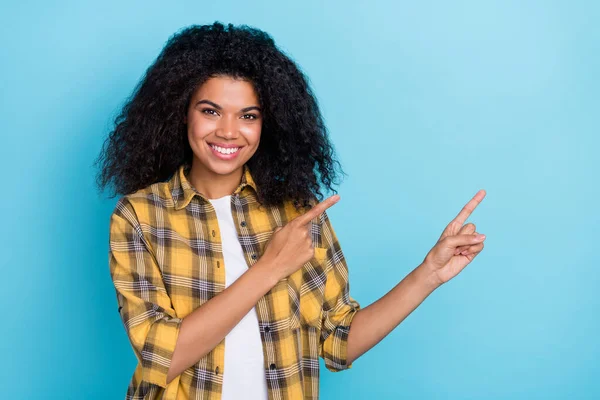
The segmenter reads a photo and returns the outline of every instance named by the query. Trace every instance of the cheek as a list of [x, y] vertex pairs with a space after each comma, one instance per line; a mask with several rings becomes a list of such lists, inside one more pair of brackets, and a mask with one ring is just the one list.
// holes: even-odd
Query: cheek
[[187, 132], [188, 130], [188, 138], [195, 141], [200, 140], [207, 136], [214, 130], [214, 126], [211, 122], [206, 120], [202, 121], [198, 119], [192, 119], [188, 125]]
[[256, 145], [259, 143], [261, 135], [261, 126], [259, 125], [255, 127], [249, 127], [249, 129], [245, 130], [244, 135], [249, 144], [250, 143]]

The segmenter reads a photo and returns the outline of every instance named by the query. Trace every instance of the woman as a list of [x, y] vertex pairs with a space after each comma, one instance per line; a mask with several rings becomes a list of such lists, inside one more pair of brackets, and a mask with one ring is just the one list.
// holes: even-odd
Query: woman
[[387, 295], [363, 310], [349, 294], [348, 269], [338, 240], [325, 210], [339, 200], [337, 194], [322, 201], [321, 183], [331, 190], [335, 177], [333, 150], [316, 101], [300, 68], [276, 46], [269, 35], [252, 27], [215, 24], [187, 28], [171, 37], [122, 110], [98, 160], [102, 167], [97, 182], [103, 188], [112, 183], [121, 196], [111, 216], [109, 261], [122, 321], [139, 363], [129, 385], [126, 398], [207, 399], [318, 399], [319, 356], [331, 372], [351, 368], [353, 361], [377, 343], [405, 318], [431, 291], [459, 272], [484, 247], [472, 224], [462, 224], [483, 195], [480, 191], [448, 228], [424, 262]]

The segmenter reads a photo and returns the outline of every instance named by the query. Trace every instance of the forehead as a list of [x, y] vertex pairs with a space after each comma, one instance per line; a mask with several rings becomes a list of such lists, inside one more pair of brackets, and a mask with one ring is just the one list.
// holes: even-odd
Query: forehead
[[253, 85], [249, 80], [237, 79], [226, 76], [211, 77], [201, 85], [196, 91], [194, 95], [195, 99], [199, 100], [203, 98], [212, 100], [220, 104], [240, 104], [257, 103], [258, 99]]

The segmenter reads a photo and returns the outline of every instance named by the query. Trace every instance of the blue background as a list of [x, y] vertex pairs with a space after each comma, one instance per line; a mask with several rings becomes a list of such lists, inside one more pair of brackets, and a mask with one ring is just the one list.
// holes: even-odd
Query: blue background
[[185, 26], [219, 21], [250, 24], [269, 32], [306, 72], [319, 99], [337, 154], [348, 175], [339, 188], [341, 199], [329, 212], [350, 268], [351, 293], [364, 307], [381, 297], [423, 260], [447, 224], [480, 188], [488, 194], [470, 218], [487, 237], [485, 249], [458, 277], [440, 288], [386, 338], [358, 360], [350, 371], [331, 373], [322, 366], [322, 399], [600, 399], [600, 314], [598, 237], [600, 70], [600, 3], [592, 1], [457, 1], [453, 2], [327, 1], [118, 2], [113, 0], [100, 2], [17, 1], [0, 7], [0, 98], [3, 225], [2, 234], [3, 311], [1, 348], [3, 397], [14, 399], [122, 399], [136, 362], [118, 314], [115, 295], [108, 269], [108, 221], [116, 200], [97, 194], [92, 164], [120, 106], [171, 35]]

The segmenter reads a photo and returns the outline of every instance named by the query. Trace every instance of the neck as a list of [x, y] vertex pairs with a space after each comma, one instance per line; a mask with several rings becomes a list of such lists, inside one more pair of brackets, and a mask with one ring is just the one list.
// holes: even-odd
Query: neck
[[217, 174], [207, 169], [201, 163], [193, 162], [187, 178], [192, 186], [200, 193], [204, 195], [208, 199], [217, 199], [227, 195], [231, 195], [240, 184], [243, 172], [243, 166], [226, 175]]

